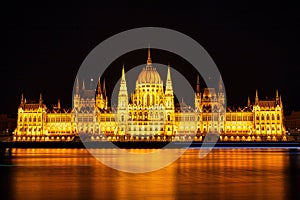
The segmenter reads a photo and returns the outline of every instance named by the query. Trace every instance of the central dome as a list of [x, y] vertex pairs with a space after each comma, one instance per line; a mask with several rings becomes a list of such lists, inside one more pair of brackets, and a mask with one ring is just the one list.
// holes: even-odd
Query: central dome
[[155, 84], [159, 84], [161, 83], [161, 79], [159, 74], [156, 69], [151, 66], [148, 66], [148, 65], [144, 68], [143, 68], [142, 72], [139, 74], [137, 82], [140, 84], [146, 84], [144, 83]]
[[142, 71], [139, 75], [137, 81], [138, 84], [160, 84], [162, 83], [161, 78], [159, 74], [156, 69], [157, 68], [152, 67], [152, 61], [150, 55], [150, 49], [148, 49], [148, 55], [147, 64], [145, 68], [144, 67]]

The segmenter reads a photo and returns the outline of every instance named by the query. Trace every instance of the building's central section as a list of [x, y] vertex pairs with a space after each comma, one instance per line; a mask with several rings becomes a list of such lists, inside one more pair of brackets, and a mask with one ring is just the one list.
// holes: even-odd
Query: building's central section
[[[173, 91], [170, 70], [170, 66], [168, 68], [165, 91], [164, 88], [163, 83], [157, 70], [153, 67], [149, 48], [147, 63], [140, 73], [136, 82], [136, 88], [129, 98], [126, 84], [125, 71], [123, 66], [118, 100], [117, 117], [119, 133], [121, 135], [146, 135], [144, 136], [163, 135], [172, 136], [174, 133], [174, 112], [175, 112]], [[127, 100], [130, 99], [130, 102]]]

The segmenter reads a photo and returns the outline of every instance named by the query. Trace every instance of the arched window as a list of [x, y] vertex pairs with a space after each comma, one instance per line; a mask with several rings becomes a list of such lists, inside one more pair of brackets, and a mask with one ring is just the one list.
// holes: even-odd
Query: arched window
[[259, 120], [259, 115], [257, 115], [256, 118], [256, 120]]
[[281, 115], [277, 114], [277, 120], [280, 120], [280, 116]]
[[122, 113], [121, 117], [121, 121], [124, 121], [124, 115]]
[[150, 95], [147, 95], [147, 104], [149, 107], [150, 103]]
[[267, 120], [270, 120], [269, 115], [268, 113], [267, 116]]
[[262, 115], [261, 118], [261, 120], [264, 120], [264, 115]]
[[161, 118], [163, 118], [164, 114], [163, 116], [163, 112], [160, 113]]
[[168, 115], [167, 118], [168, 121], [170, 121], [170, 115]]
[[272, 116], [272, 120], [275, 120], [275, 117], [273, 113]]

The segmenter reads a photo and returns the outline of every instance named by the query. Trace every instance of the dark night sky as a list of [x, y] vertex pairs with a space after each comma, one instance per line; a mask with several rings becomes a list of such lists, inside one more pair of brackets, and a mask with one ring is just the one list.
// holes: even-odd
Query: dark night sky
[[[0, 102], [0, 113], [16, 113], [22, 91], [28, 99], [37, 99], [42, 91], [47, 106], [56, 103], [57, 98], [61, 98], [62, 106], [70, 107], [73, 83], [78, 69], [86, 56], [94, 47], [107, 38], [122, 31], [137, 27], [154, 26], [169, 28], [179, 31], [191, 37], [197, 41], [206, 49], [221, 71], [226, 88], [228, 104], [233, 105], [244, 105], [249, 95], [254, 98], [256, 88], [259, 88], [259, 97], [274, 96], [277, 87], [282, 95], [286, 111], [300, 109], [299, 75], [300, 69], [299, 55], [300, 13], [297, 5], [289, 2], [281, 3], [277, 1], [266, 3], [258, 3], [242, 1], [208, 1], [211, 3], [188, 3], [184, 1], [163, 1], [154, 0], [150, 1], [124, 1], [108, 3], [97, 1], [99, 3], [72, 3], [68, 4], [14, 3], [3, 5], [1, 11], [1, 29], [2, 35], [1, 48], [0, 83], [2, 88]], [[146, 61], [146, 56], [135, 60], [123, 58], [122, 62], [128, 65], [142, 61]], [[158, 59], [154, 62], [164, 61]]]

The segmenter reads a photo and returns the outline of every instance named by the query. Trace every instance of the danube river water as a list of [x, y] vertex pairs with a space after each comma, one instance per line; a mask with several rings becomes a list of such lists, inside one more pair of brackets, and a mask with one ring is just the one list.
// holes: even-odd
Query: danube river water
[[[1, 180], [0, 199], [102, 199], [143, 199], [147, 200], [166, 199], [206, 199], [211, 200], [224, 199], [270, 199], [274, 200], [281, 199], [300, 199], [300, 152], [296, 150], [280, 149], [215, 149], [204, 158], [199, 159], [199, 149], [188, 149], [177, 161], [166, 167], [157, 171], [139, 174], [134, 174], [122, 172], [110, 168], [100, 163], [84, 149], [12, 149], [7, 151], [1, 159], [0, 176]], [[140, 154], [150, 150], [133, 150]]]

